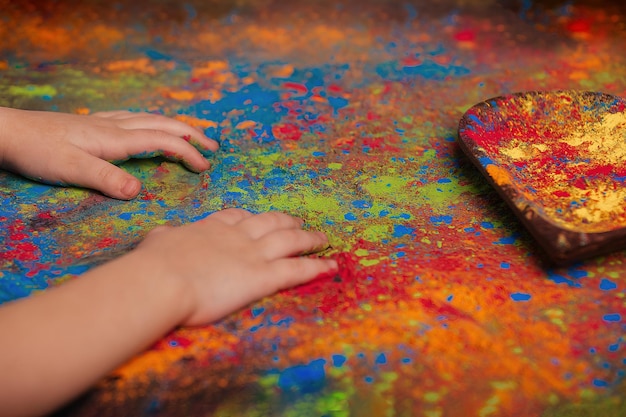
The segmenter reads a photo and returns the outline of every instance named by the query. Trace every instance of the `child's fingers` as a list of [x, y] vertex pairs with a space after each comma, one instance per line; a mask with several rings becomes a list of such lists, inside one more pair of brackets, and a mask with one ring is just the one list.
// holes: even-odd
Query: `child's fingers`
[[208, 138], [201, 132], [195, 128], [183, 122], [163, 116], [144, 113], [139, 113], [132, 117], [127, 117], [120, 119], [116, 124], [120, 127], [126, 129], [151, 129], [160, 130], [181, 138], [185, 137], [194, 145], [208, 150], [215, 151], [219, 148], [216, 141]]
[[[96, 117], [114, 119], [123, 119], [135, 117], [138, 113], [128, 111], [124, 110], [115, 110], [113, 111], [107, 111], [97, 112], [89, 115]], [[144, 112], [140, 114], [145, 114]]]
[[134, 198], [139, 192], [141, 188], [141, 184], [138, 179], [112, 164], [99, 158], [80, 150], [76, 150], [68, 155], [68, 159], [72, 159], [72, 163], [65, 166], [59, 176], [62, 182], [66, 184], [80, 186], [97, 190], [108, 196], [119, 199], [126, 200]]
[[269, 233], [257, 240], [258, 244], [258, 250], [266, 259], [271, 260], [298, 255], [323, 249], [328, 245], [328, 239], [324, 233], [315, 231], [306, 231], [298, 229], [284, 229], [271, 233]]
[[203, 220], [216, 220], [229, 225], [234, 225], [247, 218], [254, 216], [253, 214], [248, 211], [242, 209], [234, 208], [229, 208], [211, 214]]
[[241, 228], [253, 239], [257, 239], [271, 232], [283, 229], [300, 229], [304, 222], [300, 219], [284, 213], [273, 211], [275, 212], [265, 212], [242, 220], [237, 226]]
[[150, 129], [161, 130], [188, 141], [194, 146], [198, 148], [212, 151], [216, 151], [219, 147], [217, 142], [205, 136], [202, 131], [178, 120], [159, 115], [142, 112], [133, 112], [120, 110], [114, 111], [98, 112], [91, 115], [92, 116], [108, 119], [115, 123], [119, 127], [125, 129]]
[[[210, 164], [204, 156], [198, 152], [196, 148], [180, 138], [159, 130], [145, 129], [138, 129], [125, 132], [128, 140], [121, 142], [126, 156], [131, 156], [137, 158], [146, 157], [163, 156], [169, 159], [183, 162], [188, 168], [199, 173], [209, 168]], [[114, 156], [102, 155], [108, 159], [118, 159], [119, 155]]]
[[288, 258], [276, 260], [270, 265], [270, 269], [267, 273], [271, 280], [272, 292], [274, 292], [292, 287], [309, 281], [321, 275], [335, 272], [338, 268], [337, 262], [333, 259], [300, 257], [298, 258]]

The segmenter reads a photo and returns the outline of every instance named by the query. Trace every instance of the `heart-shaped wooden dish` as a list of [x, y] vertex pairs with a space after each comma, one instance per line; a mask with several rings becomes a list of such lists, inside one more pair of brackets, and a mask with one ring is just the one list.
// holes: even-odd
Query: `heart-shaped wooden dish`
[[555, 264], [563, 264], [626, 247], [626, 101], [622, 98], [603, 93], [583, 91], [559, 91], [545, 92], [535, 91], [506, 95], [490, 99], [473, 106], [463, 116], [459, 124], [458, 138], [462, 149], [511, 207]]

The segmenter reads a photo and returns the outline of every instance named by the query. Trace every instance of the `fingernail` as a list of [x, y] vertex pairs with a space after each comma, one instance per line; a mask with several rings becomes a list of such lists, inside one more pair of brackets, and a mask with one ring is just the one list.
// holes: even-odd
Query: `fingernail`
[[131, 179], [126, 181], [122, 188], [122, 194], [128, 197], [134, 197], [138, 192], [141, 185], [140, 184], [138, 180], [134, 179]]

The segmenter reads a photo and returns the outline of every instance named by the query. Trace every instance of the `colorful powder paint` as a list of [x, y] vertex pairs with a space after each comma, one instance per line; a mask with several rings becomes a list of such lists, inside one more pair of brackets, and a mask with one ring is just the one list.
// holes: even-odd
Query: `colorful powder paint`
[[[460, 117], [477, 102], [518, 91], [569, 89], [603, 91], [626, 98], [624, 47], [626, 14], [617, 8], [571, 4], [544, 10], [529, 1], [517, 12], [497, 2], [448, 0], [443, 2], [377, 2], [307, 3], [225, 2], [154, 2], [149, 8], [122, 1], [111, 7], [65, 1], [40, 9], [12, 4], [1, 12], [0, 105], [86, 114], [116, 108], [159, 112], [201, 128], [221, 143], [221, 151], [209, 156], [213, 168], [200, 176], [161, 158], [125, 161], [121, 166], [145, 183], [141, 195], [131, 202], [115, 201], [89, 191], [38, 184], [4, 172], [0, 173], [0, 302], [7, 302], [60, 284], [131, 249], [153, 226], [191, 222], [225, 207], [243, 207], [255, 212], [280, 209], [304, 218], [307, 227], [325, 230], [333, 247], [322, 256], [335, 256], [341, 265], [339, 273], [266, 298], [210, 326], [176, 330], [99, 382], [90, 392], [58, 414], [73, 416], [318, 416], [564, 415], [581, 410], [609, 416], [624, 414], [625, 257], [623, 252], [553, 269], [540, 260], [540, 251], [509, 209], [460, 150], [455, 138]], [[504, 179], [525, 173], [516, 168], [516, 143], [506, 142], [492, 161]], [[584, 179], [620, 182], [597, 165], [579, 166]], [[584, 136], [563, 137], [562, 146], [580, 149]], [[525, 191], [536, 200], [549, 198], [549, 186]], [[589, 198], [583, 201], [592, 221], [580, 227], [597, 225]], [[571, 210], [562, 216], [564, 224], [585, 213]], [[597, 120], [597, 126], [612, 131], [614, 120]], [[561, 189], [555, 189], [554, 202], [567, 198]], [[618, 143], [602, 151], [617, 157]], [[529, 159], [534, 169], [553, 166]]]
[[522, 93], [490, 99], [475, 106], [466, 113], [460, 123], [459, 134], [462, 146], [505, 198], [555, 260], [576, 260], [580, 257], [620, 249], [626, 235], [626, 192], [623, 187], [626, 176], [626, 101], [618, 97], [600, 93], [570, 91]]

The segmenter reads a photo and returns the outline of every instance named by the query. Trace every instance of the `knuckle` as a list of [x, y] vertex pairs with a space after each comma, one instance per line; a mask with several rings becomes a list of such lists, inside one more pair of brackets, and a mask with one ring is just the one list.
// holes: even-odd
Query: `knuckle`
[[273, 211], [265, 213], [266, 221], [271, 222], [273, 226], [276, 226], [280, 224], [280, 223], [288, 216], [284, 214], [276, 211]]
[[223, 209], [222, 213], [229, 216], [234, 219], [242, 219], [246, 216], [247, 212], [245, 210], [237, 208], [228, 208], [224, 210]]
[[170, 230], [173, 228], [170, 226], [163, 225], [159, 225], [154, 228], [147, 233], [146, 238], [150, 238], [154, 236]]
[[71, 184], [77, 181], [77, 177], [80, 173], [80, 164], [77, 157], [70, 155], [65, 155], [59, 159], [57, 164], [46, 164], [47, 168], [43, 170], [49, 171], [55, 176], [59, 178], [60, 182], [63, 184]]
[[160, 140], [165, 140], [170, 138], [170, 135], [163, 131], [155, 128], [150, 128], [145, 132], [147, 133], [151, 136]]
[[117, 169], [112, 166], [104, 166], [99, 168], [98, 167], [97, 175], [102, 181], [106, 183], [115, 180], [117, 176]]

